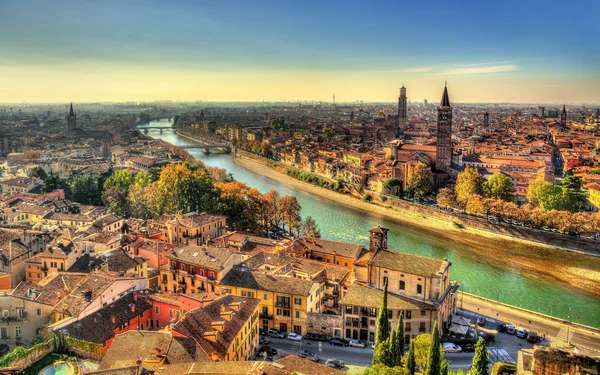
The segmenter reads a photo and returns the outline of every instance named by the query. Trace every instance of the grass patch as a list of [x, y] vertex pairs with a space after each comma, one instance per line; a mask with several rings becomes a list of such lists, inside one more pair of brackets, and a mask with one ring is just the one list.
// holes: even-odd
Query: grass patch
[[49, 354], [44, 357], [33, 364], [29, 367], [24, 370], [24, 375], [37, 375], [46, 367], [56, 362], [60, 362], [61, 360], [60, 356]]

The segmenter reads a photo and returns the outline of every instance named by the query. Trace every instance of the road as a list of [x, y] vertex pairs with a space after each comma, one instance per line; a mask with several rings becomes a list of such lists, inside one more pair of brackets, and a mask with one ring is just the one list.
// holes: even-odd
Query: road
[[319, 350], [318, 341], [303, 341], [300, 348], [300, 343], [284, 339], [269, 338], [269, 342], [267, 345], [276, 349], [279, 353], [274, 358], [275, 360], [289, 354], [293, 354], [298, 355], [300, 350], [309, 350], [320, 356], [320, 363], [324, 363], [328, 358], [333, 358], [341, 360], [348, 364], [359, 366], [370, 366], [372, 362], [373, 351], [370, 347], [362, 348], [332, 346], [327, 342], [322, 342], [322, 350], [320, 355]]
[[600, 355], [600, 333], [596, 329], [575, 325], [568, 326], [567, 322], [562, 322], [518, 310], [506, 305], [487, 302], [464, 294], [464, 299], [459, 295], [457, 305], [462, 307], [462, 313], [467, 316], [474, 319], [480, 315], [488, 317], [490, 321], [487, 326], [492, 327], [494, 325], [496, 320], [537, 332], [539, 336], [544, 336], [554, 344], [561, 345], [566, 345], [567, 332], [570, 338], [570, 343], [576, 347], [581, 354], [596, 356]]

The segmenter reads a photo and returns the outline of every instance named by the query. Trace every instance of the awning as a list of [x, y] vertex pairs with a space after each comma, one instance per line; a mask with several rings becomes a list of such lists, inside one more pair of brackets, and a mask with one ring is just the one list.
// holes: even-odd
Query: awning
[[458, 335], [466, 335], [468, 331], [469, 327], [464, 325], [460, 325], [454, 323], [450, 326], [449, 331]]

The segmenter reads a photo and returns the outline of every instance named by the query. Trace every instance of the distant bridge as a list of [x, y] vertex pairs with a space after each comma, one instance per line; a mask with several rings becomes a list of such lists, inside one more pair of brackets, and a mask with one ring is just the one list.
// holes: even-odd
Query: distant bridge
[[176, 131], [176, 128], [172, 126], [150, 126], [146, 127], [140, 127], [136, 129], [143, 132], [146, 134], [153, 131], [158, 131], [161, 133], [164, 131]]
[[213, 152], [229, 153], [231, 152], [231, 148], [229, 144], [200, 144], [196, 145], [190, 145], [178, 146], [187, 149], [203, 149], [204, 154], [209, 154]]

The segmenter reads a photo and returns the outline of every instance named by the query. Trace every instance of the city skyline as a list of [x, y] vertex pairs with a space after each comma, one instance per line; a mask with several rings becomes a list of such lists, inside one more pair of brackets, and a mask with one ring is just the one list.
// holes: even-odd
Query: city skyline
[[600, 103], [600, 70], [596, 68], [600, 53], [590, 48], [599, 34], [592, 18], [598, 6], [591, 2], [581, 2], [558, 8], [554, 2], [530, 2], [528, 8], [516, 10], [508, 5], [466, 3], [451, 5], [440, 2], [424, 4], [377, 2], [373, 4], [306, 3], [232, 2], [221, 4], [177, 2], [78, 4], [67, 0], [49, 4], [38, 2], [35, 7], [14, 2], [0, 3], [0, 35], [5, 35], [0, 62], [0, 102], [71, 102], [181, 100], [185, 101], [244, 102], [313, 100], [330, 102], [334, 92], [338, 103], [360, 100], [367, 102], [394, 102], [401, 84], [406, 85], [410, 102], [436, 101], [446, 79], [456, 103]]

